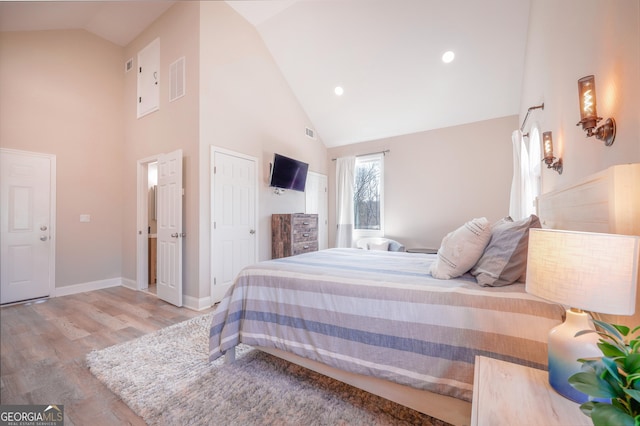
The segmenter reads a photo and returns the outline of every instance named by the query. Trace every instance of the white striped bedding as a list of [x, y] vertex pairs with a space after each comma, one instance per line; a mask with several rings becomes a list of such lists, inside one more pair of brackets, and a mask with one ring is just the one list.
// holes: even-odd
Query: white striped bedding
[[478, 286], [470, 274], [454, 280], [436, 280], [428, 272], [435, 255], [344, 249], [331, 249], [259, 263], [243, 269], [230, 290], [214, 311], [210, 334], [210, 360], [215, 359], [239, 343], [280, 349], [347, 371], [373, 376], [418, 388], [471, 401], [475, 355], [484, 355], [546, 370], [547, 358], [546, 342], [549, 330], [562, 321], [563, 308], [525, 293], [523, 284], [495, 288]]

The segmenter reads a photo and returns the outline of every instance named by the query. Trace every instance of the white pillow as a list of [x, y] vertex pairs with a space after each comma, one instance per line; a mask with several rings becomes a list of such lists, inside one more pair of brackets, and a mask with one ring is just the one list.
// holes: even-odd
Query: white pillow
[[443, 279], [451, 279], [462, 275], [470, 270], [478, 261], [482, 255], [491, 237], [491, 227], [489, 221], [483, 217], [481, 218], [475, 218], [457, 229], [451, 232], [443, 238], [436, 260], [432, 265], [430, 273], [434, 278]]
[[371, 250], [375, 250], [388, 251], [389, 244], [388, 240], [384, 242], [376, 243], [372, 242], [368, 243], [368, 249]]

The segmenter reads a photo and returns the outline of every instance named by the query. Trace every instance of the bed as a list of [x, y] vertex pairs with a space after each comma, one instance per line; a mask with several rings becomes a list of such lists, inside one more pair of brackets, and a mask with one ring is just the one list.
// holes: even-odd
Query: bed
[[[547, 357], [546, 344], [548, 331], [562, 321], [563, 308], [527, 294], [522, 283], [501, 287], [481, 287], [469, 273], [450, 280], [436, 280], [428, 273], [436, 255], [343, 249], [331, 249], [318, 252], [258, 263], [242, 270], [233, 286], [214, 312], [210, 334], [210, 360], [225, 355], [232, 361], [235, 346], [242, 342], [453, 424], [469, 424], [475, 355], [483, 355], [546, 370]], [[551, 219], [559, 215], [552, 197], [541, 200]]]
[[231, 350], [241, 342], [258, 348], [286, 353], [359, 376], [372, 377], [404, 387], [438, 394], [461, 402], [454, 412], [462, 419], [444, 419], [456, 423], [467, 423], [472, 392], [475, 355], [482, 355], [539, 368], [546, 368], [546, 344], [548, 331], [561, 322], [563, 309], [526, 293], [523, 284], [484, 289], [468, 274], [453, 280], [435, 280], [428, 272], [436, 255], [352, 249], [329, 249], [260, 263], [243, 269], [233, 287], [214, 312], [210, 337], [210, 356], [212, 360]]

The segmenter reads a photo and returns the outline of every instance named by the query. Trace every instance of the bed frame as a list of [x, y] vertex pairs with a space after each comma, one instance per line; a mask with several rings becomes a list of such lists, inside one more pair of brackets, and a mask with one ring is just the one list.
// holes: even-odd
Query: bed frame
[[342, 382], [423, 413], [455, 425], [469, 425], [471, 416], [471, 403], [456, 398], [418, 389], [377, 378], [340, 370], [315, 361], [273, 348], [256, 347], [258, 349]]
[[[544, 227], [550, 228], [635, 235], [640, 235], [640, 164], [615, 166], [585, 178], [576, 183], [542, 195], [538, 200], [538, 214]], [[343, 371], [278, 349], [259, 347], [260, 350], [397, 403], [455, 425], [469, 425], [471, 417], [471, 403], [451, 397], [402, 385], [376, 378]], [[227, 351], [226, 362], [233, 362], [235, 356], [234, 351]], [[626, 318], [640, 325], [640, 311], [635, 316]]]

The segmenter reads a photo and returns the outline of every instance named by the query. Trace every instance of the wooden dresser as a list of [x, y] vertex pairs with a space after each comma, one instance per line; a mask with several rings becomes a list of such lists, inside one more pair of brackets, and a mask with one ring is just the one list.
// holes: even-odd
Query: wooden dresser
[[318, 250], [318, 214], [306, 214], [296, 213], [294, 214], [272, 214], [272, 258], [276, 259]]

